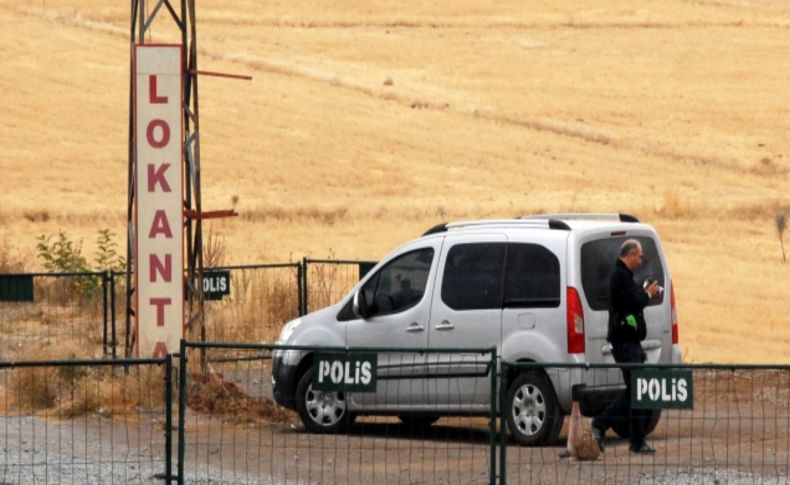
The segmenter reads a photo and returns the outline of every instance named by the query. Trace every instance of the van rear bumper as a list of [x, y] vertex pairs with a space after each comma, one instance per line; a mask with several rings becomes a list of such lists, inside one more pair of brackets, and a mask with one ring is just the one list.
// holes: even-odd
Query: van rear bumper
[[590, 387], [585, 384], [578, 384], [573, 386], [572, 391], [573, 400], [578, 401], [580, 406], [581, 413], [586, 416], [595, 416], [601, 413], [611, 401], [613, 401], [620, 393], [624, 391], [625, 386]]

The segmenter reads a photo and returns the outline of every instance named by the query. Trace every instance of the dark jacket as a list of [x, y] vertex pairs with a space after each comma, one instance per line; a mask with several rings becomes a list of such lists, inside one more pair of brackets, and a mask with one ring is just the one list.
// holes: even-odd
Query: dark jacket
[[640, 342], [646, 338], [646, 324], [642, 310], [649, 304], [650, 297], [643, 289], [634, 282], [633, 274], [622, 261], [618, 259], [609, 277], [609, 323], [607, 340], [613, 345], [635, 342]]

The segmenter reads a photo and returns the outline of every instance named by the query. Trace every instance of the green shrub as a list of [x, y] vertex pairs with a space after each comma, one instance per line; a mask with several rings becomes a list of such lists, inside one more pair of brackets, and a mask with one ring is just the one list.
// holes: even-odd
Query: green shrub
[[[38, 242], [36, 246], [38, 256], [44, 263], [44, 268], [50, 272], [88, 272], [109, 270], [114, 271], [125, 271], [126, 265], [125, 259], [117, 253], [118, 243], [114, 240], [115, 234], [107, 229], [99, 230], [99, 235], [97, 239], [98, 251], [95, 259], [96, 267], [92, 268], [82, 253], [82, 241], [76, 242], [68, 238], [64, 231], [60, 231], [57, 237], [41, 235], [37, 238]], [[71, 282], [71, 288], [80, 298], [88, 298], [98, 295], [101, 285], [101, 277], [92, 275], [76, 277]]]
[[51, 272], [86, 272], [91, 270], [86, 259], [81, 253], [81, 242], [75, 243], [68, 238], [63, 231], [60, 231], [57, 239], [53, 241], [51, 235], [47, 236], [41, 235], [36, 239], [39, 241], [36, 247], [40, 259], [44, 260], [44, 268]]
[[109, 270], [117, 272], [122, 272], [126, 270], [126, 263], [125, 258], [118, 253], [118, 243], [114, 240], [115, 234], [108, 229], [99, 230], [99, 235], [97, 239], [98, 251], [97, 255], [95, 259], [96, 267], [97, 271]]

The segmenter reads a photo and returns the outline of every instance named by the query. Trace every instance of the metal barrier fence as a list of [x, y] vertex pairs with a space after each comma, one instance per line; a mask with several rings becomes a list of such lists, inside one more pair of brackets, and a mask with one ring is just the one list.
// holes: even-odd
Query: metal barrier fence
[[150, 483], [162, 478], [171, 476], [173, 387], [172, 359], [168, 357], [163, 359], [36, 361], [0, 362], [0, 483]]
[[[86, 342], [109, 354], [112, 331], [108, 322], [112, 317], [111, 302], [115, 280], [110, 272], [94, 272], [90, 273], [34, 273], [7, 275], [0, 275], [0, 359], [30, 358], [29, 347], [40, 347], [55, 344], [67, 348], [72, 347], [76, 353], [85, 349]], [[87, 357], [81, 353], [74, 357]]]
[[[598, 412], [592, 389], [617, 382], [620, 366], [498, 362], [495, 350], [455, 349], [340, 348], [184, 342], [177, 360], [161, 359], [0, 362], [0, 483], [148, 483], [165, 478], [182, 483], [465, 483], [755, 483], [782, 484], [790, 482], [790, 366], [686, 365], [626, 365], [637, 380], [635, 399], [664, 401], [660, 415], [653, 410], [648, 439], [657, 453], [644, 455], [629, 453], [625, 420], [619, 418], [605, 438], [606, 451], [600, 455], [590, 435], [590, 419], [566, 415], [575, 397], [584, 413]], [[524, 430], [561, 410], [555, 436], [541, 447], [522, 447], [509, 431], [508, 420]], [[347, 385], [364, 384], [362, 362], [376, 360], [373, 393], [360, 388], [319, 390], [309, 372], [322, 372], [325, 379], [339, 379]], [[296, 412], [273, 403], [272, 374], [278, 377], [277, 393], [290, 388], [299, 400]], [[178, 428], [173, 425], [175, 362], [178, 362]], [[348, 427], [342, 434], [312, 434], [316, 425]], [[289, 373], [284, 366], [309, 353], [313, 359]], [[579, 435], [573, 456], [567, 456], [568, 435]]]
[[[215, 298], [207, 297], [204, 305], [207, 331], [207, 342], [266, 342], [275, 340], [279, 334], [282, 324], [298, 316], [301, 303], [299, 297], [303, 271], [298, 263], [279, 264], [232, 266], [204, 270], [204, 276], [224, 272], [229, 275], [229, 285], [226, 294]], [[205, 283], [204, 292], [211, 290], [210, 283]], [[204, 281], [211, 281], [208, 277]]]
[[[441, 483], [493, 484], [496, 440], [492, 378], [496, 375], [490, 371], [496, 361], [495, 350], [354, 349], [307, 347], [281, 347], [270, 345], [183, 343], [181, 350], [181, 371], [179, 395], [179, 471], [182, 482], [255, 483]], [[312, 375], [322, 370], [319, 352], [338, 362], [372, 353], [377, 356], [376, 392], [334, 392], [313, 390]], [[292, 387], [297, 396], [295, 406], [299, 412], [272, 404], [273, 357], [282, 373], [288, 355], [311, 355], [310, 363], [277, 382], [283, 391]], [[345, 434], [309, 434], [299, 416], [300, 411], [305, 419], [319, 421], [325, 426], [348, 428]], [[365, 415], [354, 419], [357, 406], [388, 411], [389, 415]], [[208, 366], [201, 370], [198, 355], [202, 349], [208, 356]], [[349, 363], [349, 380], [359, 367]], [[434, 376], [429, 379], [414, 377], [429, 372]]]
[[[572, 385], [583, 379], [591, 387], [611, 384], [620, 373], [619, 366], [635, 372], [641, 398], [649, 401], [655, 397], [665, 409], [644, 411], [648, 429], [653, 429], [646, 440], [657, 450], [654, 454], [641, 455], [630, 452], [628, 437], [629, 420], [627, 415], [614, 422], [615, 429], [609, 429], [605, 439], [605, 450], [597, 459], [577, 460], [565, 456], [569, 427], [576, 424], [573, 417], [567, 418], [557, 441], [545, 447], [520, 447], [501, 433], [499, 467], [500, 483], [728, 483], [787, 483], [790, 479], [790, 366], [652, 365], [552, 365], [502, 362], [502, 375], [516, 376], [524, 373], [545, 372], [561, 396], [573, 396]], [[512, 402], [519, 385], [508, 384], [500, 388], [500, 423], [519, 407]], [[590, 418], [577, 418], [583, 436], [581, 453], [595, 454], [597, 447], [590, 433]], [[601, 409], [593, 402], [584, 402], [583, 388], [577, 388], [576, 397], [581, 400], [581, 410], [596, 413]], [[679, 385], [683, 372], [688, 382]]]
[[[131, 329], [126, 328], [126, 273], [105, 271], [98, 272], [0, 274], [0, 359], [31, 358], [31, 349], [54, 345], [72, 349], [75, 358], [96, 357], [100, 354], [115, 357], [127, 355], [123, 348], [129, 345]], [[334, 303], [347, 293], [374, 263], [348, 260], [317, 260], [305, 258], [300, 262], [204, 268], [204, 290], [209, 293], [205, 306], [207, 341], [232, 341], [255, 342], [270, 341], [276, 338], [283, 323], [298, 316]], [[221, 293], [212, 287], [211, 276], [219, 272], [229, 275], [228, 286]]]

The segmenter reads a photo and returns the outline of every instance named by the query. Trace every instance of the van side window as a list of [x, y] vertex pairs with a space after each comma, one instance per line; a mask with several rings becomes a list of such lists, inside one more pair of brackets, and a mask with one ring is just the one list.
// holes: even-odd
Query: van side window
[[433, 248], [424, 248], [401, 255], [385, 265], [370, 279], [366, 282], [362, 289], [365, 294], [366, 300], [371, 306], [371, 316], [379, 316], [401, 312], [416, 305], [423, 298], [434, 254]]
[[506, 243], [472, 243], [454, 245], [448, 253], [445, 264], [441, 295], [442, 301], [451, 308], [457, 310], [490, 309], [502, 307], [502, 287]]
[[504, 307], [516, 308], [558, 307], [561, 301], [560, 274], [560, 263], [558, 258], [545, 247], [535, 244], [511, 243], [508, 247], [504, 293]]
[[[614, 265], [618, 258], [619, 248], [627, 237], [610, 237], [585, 243], [581, 249], [581, 260], [582, 284], [588, 304], [593, 310], [599, 311], [608, 310], [608, 279]], [[648, 278], [656, 279], [662, 287], [667, 287], [662, 262], [655, 242], [652, 238], [644, 236], [631, 237], [641, 243], [643, 251], [643, 257], [641, 265], [634, 274], [634, 281], [640, 285]], [[648, 306], [660, 305], [663, 301], [663, 293], [659, 297], [651, 300]]]

